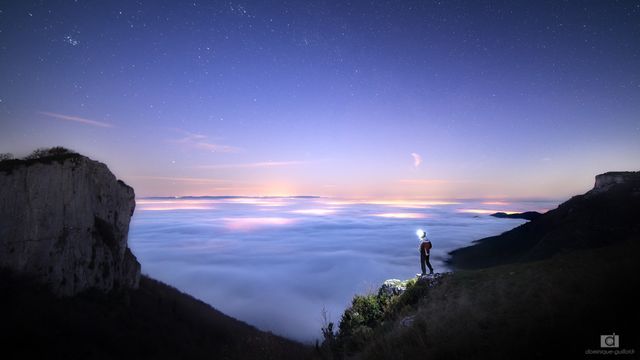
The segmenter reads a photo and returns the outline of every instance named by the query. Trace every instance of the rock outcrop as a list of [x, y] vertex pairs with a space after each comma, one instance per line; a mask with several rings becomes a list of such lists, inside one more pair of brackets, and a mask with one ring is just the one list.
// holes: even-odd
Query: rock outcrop
[[16, 272], [31, 275], [49, 285], [56, 295], [71, 296], [91, 287], [105, 292], [120, 288], [138, 288], [140, 276], [140, 265], [127, 245], [129, 223], [135, 207], [134, 190], [115, 177], [104, 164], [77, 154], [65, 154], [37, 159], [3, 161], [0, 165], [0, 266]]
[[619, 184], [635, 184], [636, 186], [640, 186], [640, 172], [608, 172], [596, 176], [595, 183], [594, 187], [592, 191], [596, 193], [605, 191], [609, 190], [613, 186]]
[[406, 291], [406, 282], [398, 279], [387, 279], [382, 285], [379, 290], [379, 295], [392, 296], [399, 295]]
[[383, 296], [390, 297], [402, 295], [409, 287], [416, 283], [423, 285], [429, 288], [438, 285], [445, 274], [439, 273], [432, 274], [426, 274], [422, 275], [418, 274], [416, 278], [404, 280], [392, 279], [385, 280], [378, 291], [378, 297]]

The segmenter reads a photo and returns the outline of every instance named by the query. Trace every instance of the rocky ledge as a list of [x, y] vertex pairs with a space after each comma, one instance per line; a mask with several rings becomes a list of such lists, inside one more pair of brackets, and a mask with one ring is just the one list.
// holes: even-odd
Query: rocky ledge
[[138, 288], [140, 276], [140, 264], [127, 246], [129, 222], [135, 207], [135, 198], [133, 189], [115, 177], [105, 165], [81, 155], [69, 152], [48, 153], [41, 150], [37, 157], [29, 157], [22, 160], [7, 160], [0, 162], [0, 266], [15, 272], [28, 275], [47, 284], [56, 295], [70, 296], [91, 288], [106, 292], [120, 288]]
[[631, 172], [631, 171], [620, 172], [621, 171], [609, 172], [602, 174], [596, 176], [594, 188], [590, 192], [597, 193], [603, 192], [608, 190], [614, 186], [620, 184], [630, 184], [634, 186], [640, 186], [640, 171]]

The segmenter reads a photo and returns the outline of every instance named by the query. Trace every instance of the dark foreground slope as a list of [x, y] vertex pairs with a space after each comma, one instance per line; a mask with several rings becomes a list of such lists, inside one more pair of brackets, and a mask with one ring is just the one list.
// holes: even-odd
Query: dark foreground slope
[[17, 277], [5, 271], [0, 275], [0, 353], [2, 359], [242, 359], [305, 359], [310, 353], [308, 347], [256, 329], [244, 323], [227, 316], [204, 303], [169, 286], [145, 276], [141, 278], [139, 289], [105, 294], [95, 291], [84, 292], [74, 297], [62, 298], [55, 297], [44, 286], [25, 277]]
[[407, 282], [407, 291], [389, 298], [380, 294], [357, 296], [341, 318], [338, 334], [326, 334], [322, 350], [326, 358], [405, 359], [514, 359], [584, 358], [592, 351], [601, 351], [600, 335], [615, 334], [619, 336], [618, 358], [637, 358], [640, 351], [640, 312], [637, 307], [640, 302], [640, 260], [640, 172], [599, 174], [593, 190], [575, 197], [536, 219], [501, 235], [481, 240], [476, 245], [452, 252], [452, 263], [457, 270], [453, 273]]
[[[637, 358], [640, 347], [639, 312], [636, 305], [640, 303], [640, 282], [637, 278], [640, 268], [636, 255], [640, 250], [637, 238], [596, 249], [579, 250], [537, 262], [511, 264], [482, 270], [460, 271], [445, 275], [439, 284], [430, 288], [426, 283], [418, 282], [395, 300], [385, 321], [378, 326], [368, 340], [365, 348], [357, 354], [357, 358], [370, 359], [576, 359], [585, 357], [586, 352], [593, 350], [600, 351], [600, 336], [614, 333], [619, 335], [619, 350], [636, 350], [633, 356], [615, 356], [619, 359]], [[414, 315], [412, 324], [403, 326], [401, 320]]]
[[605, 246], [632, 237], [638, 238], [640, 234], [640, 172], [628, 172], [624, 173], [608, 173], [597, 176], [594, 189], [582, 195], [576, 196], [565, 202], [556, 209], [550, 211], [531, 221], [500, 235], [479, 240], [472, 246], [452, 251], [449, 264], [456, 269], [472, 269], [511, 263], [543, 259], [556, 254], [581, 249]]

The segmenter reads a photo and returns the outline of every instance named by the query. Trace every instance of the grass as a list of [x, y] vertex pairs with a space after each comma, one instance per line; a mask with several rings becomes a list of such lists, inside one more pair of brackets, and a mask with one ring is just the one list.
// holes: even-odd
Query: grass
[[29, 155], [21, 159], [16, 159], [10, 154], [1, 154], [0, 159], [0, 172], [4, 172], [10, 174], [19, 167], [27, 167], [36, 164], [49, 164], [55, 162], [61, 163], [68, 159], [79, 158], [83, 156], [71, 150], [59, 146], [57, 147], [36, 149]]
[[[640, 249], [636, 238], [599, 249], [584, 250], [561, 255], [542, 261], [507, 265], [480, 270], [460, 271], [446, 276], [438, 286], [431, 288], [414, 286], [398, 298], [396, 312], [389, 315], [387, 321], [376, 328], [367, 345], [357, 357], [365, 359], [486, 358], [544, 358], [560, 356], [581, 357], [586, 349], [599, 349], [599, 335], [613, 333], [620, 334], [621, 348], [640, 348], [637, 305], [640, 299], [640, 282], [635, 278], [639, 274], [640, 266], [635, 255]], [[398, 322], [408, 314], [416, 315], [413, 325], [405, 328]]]
[[640, 217], [637, 212], [640, 207], [640, 173], [631, 173], [639, 175], [629, 177], [628, 182], [613, 186], [606, 191], [592, 191], [574, 197], [530, 222], [524, 224], [497, 236], [490, 237], [476, 241], [474, 245], [452, 251], [449, 263], [455, 269], [475, 269], [512, 263], [520, 263], [545, 259], [557, 254], [570, 252], [577, 250], [605, 246], [630, 237], [640, 237]]
[[[620, 335], [621, 348], [640, 350], [640, 338], [637, 324], [640, 317], [636, 307], [640, 300], [640, 282], [636, 279], [640, 266], [635, 256], [640, 250], [639, 238], [630, 238], [624, 241], [601, 248], [584, 250], [558, 255], [546, 260], [505, 265], [479, 270], [466, 270], [445, 274], [434, 284], [427, 281], [419, 281], [409, 286], [403, 295], [386, 298], [376, 295], [356, 296], [343, 316], [339, 330], [334, 339], [321, 348], [324, 359], [442, 359], [505, 359], [510, 358], [529, 359], [565, 356], [569, 358], [581, 357], [587, 349], [600, 349], [599, 335], [615, 333]], [[409, 317], [414, 318], [411, 324], [401, 322]], [[358, 320], [354, 313], [363, 318]]]

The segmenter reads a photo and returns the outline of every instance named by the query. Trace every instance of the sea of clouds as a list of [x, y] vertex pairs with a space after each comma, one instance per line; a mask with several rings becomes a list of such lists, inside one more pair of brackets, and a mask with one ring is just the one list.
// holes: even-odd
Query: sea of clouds
[[433, 244], [431, 260], [436, 272], [449, 271], [445, 263], [449, 251], [468, 245], [474, 240], [501, 233], [525, 222], [517, 219], [498, 219], [488, 215], [495, 211], [544, 211], [555, 207], [558, 202], [502, 202], [360, 201], [320, 198], [138, 198], [128, 243], [142, 265], [142, 272], [167, 283], [204, 301], [227, 314], [262, 329], [305, 342], [311, 342], [320, 337], [323, 309], [327, 310], [331, 320], [337, 323], [354, 294], [375, 290], [384, 280], [392, 278], [407, 279], [420, 272], [417, 229], [425, 229]]

